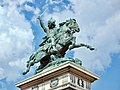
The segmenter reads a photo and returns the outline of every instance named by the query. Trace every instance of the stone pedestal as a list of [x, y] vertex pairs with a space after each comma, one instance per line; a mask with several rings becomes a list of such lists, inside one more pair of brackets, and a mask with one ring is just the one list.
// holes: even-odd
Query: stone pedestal
[[91, 72], [87, 70], [81, 66], [79, 66], [71, 62], [67, 62], [65, 63], [64, 63], [51, 69], [51, 70], [39, 73], [31, 77], [16, 84], [16, 86], [20, 88], [22, 90], [91, 90], [91, 83], [94, 82], [94, 81], [99, 79], [99, 77]]

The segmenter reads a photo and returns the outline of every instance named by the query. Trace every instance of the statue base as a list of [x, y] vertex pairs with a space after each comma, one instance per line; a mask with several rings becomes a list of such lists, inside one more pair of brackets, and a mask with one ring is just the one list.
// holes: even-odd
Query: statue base
[[94, 81], [99, 79], [99, 77], [91, 72], [87, 70], [83, 67], [76, 64], [72, 62], [68, 62], [70, 61], [63, 63], [53, 68], [37, 74], [31, 77], [16, 84], [16, 86], [20, 88], [22, 90], [91, 90], [91, 83], [94, 82]]
[[37, 69], [35, 70], [35, 74], [42, 72], [48, 71], [49, 70], [53, 68], [62, 64], [66, 62], [72, 62], [78, 65], [78, 66], [82, 66], [82, 61], [77, 58], [57, 58], [48, 63], [45, 67], [41, 69]]

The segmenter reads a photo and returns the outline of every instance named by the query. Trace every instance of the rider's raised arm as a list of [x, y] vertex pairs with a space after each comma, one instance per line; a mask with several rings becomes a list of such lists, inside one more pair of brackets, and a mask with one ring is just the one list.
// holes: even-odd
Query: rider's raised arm
[[44, 24], [40, 16], [39, 15], [37, 19], [39, 20], [40, 24], [44, 31], [45, 32], [47, 32], [47, 29]]

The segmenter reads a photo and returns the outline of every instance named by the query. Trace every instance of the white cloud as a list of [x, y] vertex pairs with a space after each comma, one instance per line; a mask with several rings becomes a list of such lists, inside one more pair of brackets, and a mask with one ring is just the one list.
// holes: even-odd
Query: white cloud
[[26, 4], [25, 3], [24, 7], [26, 11], [34, 11], [34, 7], [30, 6]]
[[39, 7], [38, 9], [37, 7], [34, 11], [34, 15], [37, 16], [39, 15], [40, 11]]
[[52, 5], [57, 4], [62, 4], [63, 2], [63, 0], [46, 0], [46, 3], [50, 4], [54, 4]]
[[5, 84], [6, 83], [4, 83], [0, 81], [0, 90], [7, 90], [7, 88]]
[[0, 79], [4, 78], [4, 69], [2, 68], [0, 68]]
[[[32, 43], [34, 38], [30, 23], [25, 19], [24, 15], [20, 13], [15, 3], [19, 3], [16, 1], [12, 1], [14, 2], [8, 2], [7, 1], [8, 5], [1, 7], [0, 5], [0, 68], [3, 68], [0, 70], [1, 76], [0, 74], [0, 79], [3, 76], [7, 78], [8, 81], [14, 81], [19, 77], [21, 76], [22, 70], [26, 67], [24, 66], [23, 66], [25, 62], [23, 62], [28, 60], [27, 59], [29, 55], [33, 50]], [[24, 1], [22, 0], [21, 3], [24, 3]], [[26, 60], [25, 59], [26, 57]]]
[[36, 24], [37, 18], [38, 17], [40, 13], [40, 9], [38, 8], [37, 8], [33, 10], [34, 15], [31, 20], [34, 24], [35, 22]]
[[[116, 53], [120, 53], [120, 16], [120, 12], [117, 3], [119, 3], [119, 0], [115, 0], [114, 3], [113, 3], [108, 0], [106, 1], [102, 0], [95, 0], [97, 1], [91, 0], [92, 1], [86, 0], [68, 0], [71, 2], [72, 8], [75, 11], [73, 12], [67, 8], [64, 10], [58, 13], [59, 12], [55, 12], [51, 14], [50, 15], [47, 11], [44, 16], [45, 20], [47, 20], [51, 17], [55, 18], [56, 20], [56, 21], [60, 22], [70, 18], [75, 18], [77, 21], [79, 25], [81, 30], [79, 34], [77, 34], [77, 42], [80, 42], [87, 43], [94, 46], [96, 49], [95, 51], [91, 52], [85, 49], [77, 49], [73, 50], [75, 51], [74, 57], [76, 57], [82, 60], [83, 62], [83, 66], [84, 66], [89, 69], [94, 70], [102, 71], [107, 67], [110, 65], [112, 59], [111, 55]], [[67, 7], [66, 5], [65, 7]]]
[[40, 13], [40, 9], [38, 7], [34, 8], [33, 6], [30, 6], [26, 4], [24, 6], [24, 10], [25, 10], [34, 14], [31, 19], [31, 20], [34, 24], [35, 22], [36, 24], [37, 18], [38, 17]]
[[5, 6], [10, 5], [21, 5], [25, 3], [25, 2], [29, 2], [33, 3], [35, 1], [31, 0], [1, 0], [0, 3], [2, 5], [7, 5]]
[[58, 12], [60, 11], [60, 7], [59, 9], [58, 6], [55, 6], [53, 9], [53, 11]]
[[38, 16], [40, 12], [40, 9], [39, 8], [35, 8], [32, 6], [30, 6], [27, 4], [24, 5], [24, 10], [31, 12], [36, 16]]
[[[100, 27], [96, 27], [95, 33], [93, 30], [92, 33], [95, 35], [91, 41], [89, 40], [87, 40], [90, 44], [95, 46], [96, 50], [97, 51], [91, 52], [89, 52], [85, 50], [78, 50], [80, 49], [75, 50], [75, 57], [79, 57], [79, 58], [81, 57], [83, 61], [85, 67], [86, 67], [93, 70], [100, 70], [100, 71], [109, 66], [111, 62], [112, 58], [111, 59], [111, 55], [116, 53], [120, 53], [120, 35], [119, 37], [120, 31], [120, 25], [119, 27], [120, 21], [120, 13], [119, 11], [114, 15], [113, 13], [113, 16], [107, 19], [104, 23], [106, 24], [102, 25], [98, 26]], [[85, 41], [89, 35], [90, 36], [89, 32], [91, 32], [91, 28], [90, 29], [88, 28], [90, 30], [85, 31], [85, 32], [83, 31], [78, 38], [83, 37], [85, 37], [81, 39], [84, 41], [84, 38], [86, 38]], [[80, 42], [80, 38], [79, 40], [76, 42]], [[88, 31], [88, 35], [87, 33]]]

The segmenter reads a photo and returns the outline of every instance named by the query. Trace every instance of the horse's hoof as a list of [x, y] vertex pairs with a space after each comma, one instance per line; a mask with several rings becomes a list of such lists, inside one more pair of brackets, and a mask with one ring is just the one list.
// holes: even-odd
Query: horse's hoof
[[35, 74], [42, 72], [44, 70], [38, 70], [34, 72], [36, 73]]
[[23, 72], [23, 75], [27, 74], [29, 71], [30, 70], [27, 70]]
[[24, 75], [27, 73], [25, 72], [21, 73]]
[[90, 50], [95, 50], [95, 48], [90, 48]]
[[29, 65], [29, 64], [26, 65], [28, 69]]
[[30, 61], [27, 61], [28, 64]]

